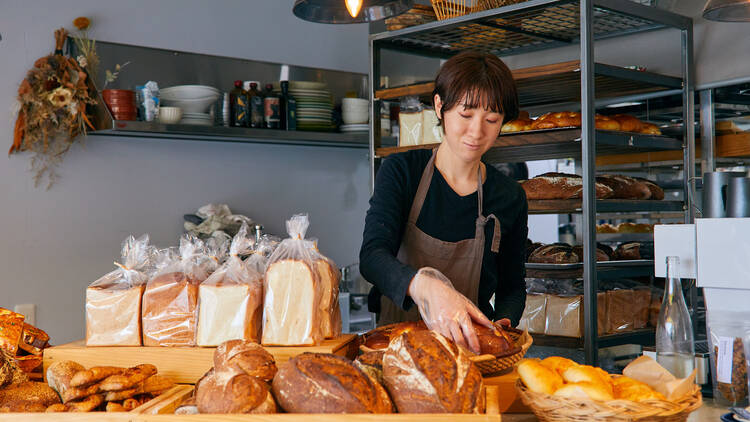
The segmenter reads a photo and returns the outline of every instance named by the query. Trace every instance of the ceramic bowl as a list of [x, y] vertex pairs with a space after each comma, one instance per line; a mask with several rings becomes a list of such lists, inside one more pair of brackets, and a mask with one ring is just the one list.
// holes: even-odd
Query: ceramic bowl
[[183, 113], [181, 108], [177, 107], [172, 107], [164, 106], [159, 108], [159, 115], [158, 119], [160, 123], [167, 124], [174, 124], [180, 121]]
[[358, 111], [342, 110], [342, 119], [346, 125], [359, 124], [364, 124], [368, 123], [369, 119], [369, 114], [368, 110]]
[[220, 94], [219, 90], [213, 87], [201, 85], [182, 85], [160, 89], [160, 100], [190, 100], [201, 99], [207, 97], [213, 97], [218, 98]]
[[178, 107], [182, 109], [184, 113], [207, 113], [211, 105], [219, 98], [219, 93], [215, 96], [211, 96], [194, 99], [188, 99], [178, 100], [161, 98], [161, 104], [167, 106]]

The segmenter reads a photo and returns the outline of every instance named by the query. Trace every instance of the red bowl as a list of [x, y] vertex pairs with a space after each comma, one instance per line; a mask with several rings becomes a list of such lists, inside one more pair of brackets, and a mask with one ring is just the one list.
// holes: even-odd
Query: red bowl
[[135, 92], [131, 90], [119, 90], [109, 89], [107, 90], [103, 90], [101, 94], [103, 98], [135, 98]]
[[136, 113], [113, 113], [113, 118], [116, 120], [135, 121], [136, 119]]

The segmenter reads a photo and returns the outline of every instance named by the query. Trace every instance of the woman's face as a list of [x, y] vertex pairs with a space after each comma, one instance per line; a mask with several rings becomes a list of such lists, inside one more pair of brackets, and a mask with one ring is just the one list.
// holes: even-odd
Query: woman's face
[[503, 113], [494, 112], [486, 109], [482, 106], [475, 108], [466, 108], [464, 98], [452, 109], [442, 112], [442, 102], [439, 96], [435, 95], [434, 102], [437, 115], [441, 118], [445, 136], [443, 141], [456, 156], [466, 162], [475, 162], [480, 160], [482, 156], [493, 144], [500, 132], [503, 122]]

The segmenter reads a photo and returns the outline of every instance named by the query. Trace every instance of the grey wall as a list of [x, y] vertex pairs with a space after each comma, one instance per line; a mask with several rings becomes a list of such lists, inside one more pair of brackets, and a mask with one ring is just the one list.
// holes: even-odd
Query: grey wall
[[[320, 249], [342, 265], [356, 262], [369, 192], [366, 150], [195, 142], [103, 137], [89, 137], [84, 148], [71, 149], [60, 170], [61, 180], [52, 190], [34, 189], [28, 169], [28, 156], [0, 157], [0, 226], [3, 238], [0, 242], [0, 306], [10, 308], [19, 303], [37, 303], [37, 324], [51, 334], [56, 344], [84, 337], [84, 289], [89, 283], [113, 268], [112, 261], [118, 256], [120, 241], [129, 234], [150, 233], [157, 246], [173, 245], [182, 231], [181, 215], [209, 202], [223, 202], [263, 223], [269, 231], [284, 233], [284, 220], [297, 211], [311, 214], [310, 235], [320, 238]], [[106, 41], [367, 73], [367, 25], [328, 26], [303, 22], [291, 14], [292, 0], [196, 0], [120, 1], [70, 0], [62, 4], [53, 0], [0, 1], [0, 148], [10, 147], [14, 118], [11, 113], [19, 83], [34, 61], [54, 48], [52, 32], [61, 25], [72, 29], [72, 19], [83, 14], [93, 19], [92, 37]]]

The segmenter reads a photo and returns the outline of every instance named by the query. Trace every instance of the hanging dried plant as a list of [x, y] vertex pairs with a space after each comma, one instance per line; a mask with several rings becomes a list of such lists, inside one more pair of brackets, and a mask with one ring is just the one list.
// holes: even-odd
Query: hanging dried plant
[[[89, 81], [86, 65], [90, 66], [96, 56], [95, 50], [89, 50], [88, 56], [77, 60], [63, 55], [62, 51], [68, 32], [61, 28], [55, 32], [55, 53], [38, 59], [22, 81], [18, 91], [18, 114], [14, 130], [13, 143], [8, 154], [28, 151], [32, 153], [31, 164], [35, 186], [39, 186], [43, 180], [47, 179], [47, 190], [55, 183], [58, 177], [55, 169], [62, 161], [63, 157], [81, 134], [85, 135], [87, 128], [94, 128], [86, 112], [86, 107], [97, 103], [95, 87]], [[84, 21], [77, 21], [82, 27], [87, 28], [90, 23], [83, 26]]]

